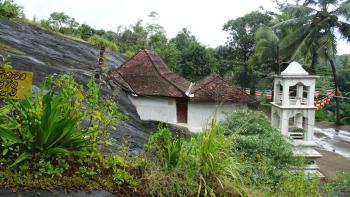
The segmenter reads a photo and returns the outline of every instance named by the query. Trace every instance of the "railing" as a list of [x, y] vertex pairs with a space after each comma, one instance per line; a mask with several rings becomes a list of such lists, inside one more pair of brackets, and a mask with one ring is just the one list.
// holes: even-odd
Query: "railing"
[[[306, 106], [307, 104], [307, 99], [305, 98], [299, 98], [293, 97], [289, 97], [289, 105], [296, 106]], [[281, 105], [282, 105], [282, 97], [280, 97], [279, 99], [278, 97], [276, 104]]]

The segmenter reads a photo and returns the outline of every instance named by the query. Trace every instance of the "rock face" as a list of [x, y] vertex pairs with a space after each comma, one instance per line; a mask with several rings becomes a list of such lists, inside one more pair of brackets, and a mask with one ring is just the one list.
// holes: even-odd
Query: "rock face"
[[[0, 55], [11, 55], [9, 60], [12, 64], [14, 69], [26, 70], [34, 72], [33, 81], [33, 85], [38, 85], [47, 76], [54, 73], [62, 73], [60, 72], [70, 73], [80, 82], [85, 84], [93, 75], [98, 61], [99, 49], [93, 47], [87, 43], [70, 39], [50, 32], [24, 22], [14, 22], [4, 19], [0, 19]], [[128, 119], [118, 124], [116, 131], [112, 132], [112, 137], [116, 139], [115, 147], [119, 145], [125, 140], [132, 151], [140, 150], [150, 134], [154, 131], [157, 124], [156, 122], [151, 122], [141, 121], [135, 109], [125, 94], [120, 90], [117, 97], [121, 112], [128, 114]], [[129, 58], [120, 54], [105, 52], [106, 63], [109, 68], [114, 68], [119, 66]], [[109, 89], [104, 88], [101, 93], [107, 95], [113, 95]]]

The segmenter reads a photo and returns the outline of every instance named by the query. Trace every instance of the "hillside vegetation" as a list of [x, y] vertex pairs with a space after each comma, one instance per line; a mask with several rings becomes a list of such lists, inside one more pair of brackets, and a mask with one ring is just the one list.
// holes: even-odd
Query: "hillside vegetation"
[[[285, 10], [282, 15], [275, 16], [268, 13], [253, 12], [237, 19], [228, 21], [223, 27], [231, 36], [227, 46], [211, 49], [204, 46], [185, 28], [175, 38], [168, 40], [162, 27], [154, 23], [144, 26], [140, 21], [130, 28], [126, 28], [117, 33], [94, 29], [86, 25], [77, 23], [74, 18], [58, 12], [52, 13], [49, 19], [40, 21], [22, 19], [21, 7], [9, 0], [0, 0], [0, 34], [1, 69], [20, 69], [33, 71], [34, 75], [33, 95], [23, 100], [12, 100], [6, 99], [0, 103], [0, 187], [17, 189], [26, 188], [37, 188], [49, 190], [104, 190], [125, 196], [318, 196], [326, 195], [333, 196], [349, 193], [350, 174], [342, 171], [333, 181], [321, 182], [317, 179], [305, 176], [301, 169], [308, 163], [304, 159], [294, 156], [290, 142], [282, 136], [280, 132], [271, 126], [267, 116], [261, 112], [233, 112], [227, 115], [224, 121], [211, 123], [210, 127], [199, 134], [187, 135], [182, 132], [174, 131], [157, 123], [141, 121], [126, 95], [121, 91], [113, 93], [106, 87], [95, 82], [94, 77], [98, 65], [102, 64], [111, 69], [116, 68], [127, 60], [129, 56], [141, 47], [150, 47], [158, 51], [168, 64], [176, 71], [193, 81], [211, 72], [217, 72], [234, 81], [240, 82], [240, 86], [254, 89], [258, 79], [262, 79], [278, 69], [279, 65], [264, 56], [263, 47], [266, 43], [277, 43], [283, 38], [285, 31], [272, 31], [265, 28], [276, 24], [273, 19], [292, 18], [299, 14]], [[284, 60], [292, 57], [305, 60], [310, 72], [314, 72], [315, 65], [299, 52], [292, 48]], [[289, 47], [297, 46], [303, 52], [313, 50], [289, 40]], [[261, 42], [258, 48], [258, 30], [264, 39], [272, 39], [276, 42]], [[334, 56], [328, 52], [327, 60], [333, 61]], [[294, 28], [302, 28], [304, 24], [297, 24]], [[288, 7], [282, 4], [281, 11]], [[149, 17], [157, 16], [153, 11]], [[267, 54], [274, 60], [274, 54]]]

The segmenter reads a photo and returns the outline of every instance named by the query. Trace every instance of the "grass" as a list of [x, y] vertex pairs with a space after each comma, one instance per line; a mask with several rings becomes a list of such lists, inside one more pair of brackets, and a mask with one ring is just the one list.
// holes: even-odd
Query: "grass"
[[71, 176], [53, 177], [36, 177], [32, 174], [15, 173], [10, 171], [0, 171], [0, 188], [9, 188], [40, 189], [50, 191], [60, 190], [73, 191], [80, 190], [84, 191], [101, 190], [109, 191], [109, 192], [125, 196], [142, 196], [142, 192], [134, 190], [136, 189], [123, 186], [117, 186], [114, 181], [109, 175], [101, 176], [87, 177], [76, 175]]
[[22, 51], [7, 45], [3, 43], [0, 43], [0, 51], [2, 51], [6, 53], [11, 53], [17, 55], [24, 55], [26, 54]]
[[12, 18], [11, 21], [19, 25], [30, 25], [34, 27], [39, 28], [39, 29], [47, 32], [53, 34], [64, 37], [65, 39], [80, 42], [85, 44], [89, 43], [88, 42], [84, 40], [79, 37], [69, 35], [60, 33], [60, 32], [55, 31], [49, 28], [46, 28], [40, 25], [40, 23], [34, 22], [28, 19], [24, 18]]

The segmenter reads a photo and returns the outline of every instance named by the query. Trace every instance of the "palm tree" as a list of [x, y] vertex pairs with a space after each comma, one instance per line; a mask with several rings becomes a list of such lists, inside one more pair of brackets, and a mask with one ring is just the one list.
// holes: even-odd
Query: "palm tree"
[[[348, 23], [350, 18], [350, 0], [343, 1], [335, 0], [306, 0], [300, 5], [286, 5], [282, 10], [283, 12], [292, 16], [293, 17], [276, 25], [275, 28], [294, 28], [292, 32], [282, 39], [281, 46], [284, 50], [293, 51], [293, 55], [291, 56], [291, 60], [298, 58], [296, 57], [310, 58], [311, 55], [312, 60], [311, 67], [315, 67], [317, 60], [329, 61], [333, 74], [334, 83], [336, 90], [335, 95], [340, 96], [334, 61], [336, 53], [336, 39], [335, 32], [339, 32], [342, 37], [348, 41], [350, 41], [350, 24]], [[339, 104], [339, 98], [336, 96], [336, 123], [340, 125]]]
[[253, 55], [250, 57], [249, 62], [250, 65], [261, 65], [260, 68], [264, 70], [266, 74], [266, 71], [271, 71], [277, 74], [279, 73], [280, 54], [279, 45], [280, 40], [279, 38], [271, 28], [267, 27], [263, 27], [258, 30], [255, 35], [255, 40], [256, 46], [255, 46]]

